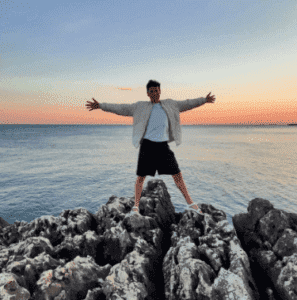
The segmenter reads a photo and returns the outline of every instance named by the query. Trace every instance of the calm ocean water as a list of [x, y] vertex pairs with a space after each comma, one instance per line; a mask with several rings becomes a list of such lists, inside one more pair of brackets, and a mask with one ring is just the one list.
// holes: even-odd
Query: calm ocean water
[[[44, 215], [58, 216], [63, 210], [82, 207], [94, 213], [113, 195], [120, 197], [134, 197], [137, 162], [139, 150], [132, 145], [132, 126], [72, 125], [0, 125], [0, 216], [11, 224], [17, 220], [30, 222], [34, 219]], [[229, 223], [233, 224], [231, 219], [234, 214], [247, 212], [248, 202], [257, 197], [267, 199], [277, 208], [297, 213], [297, 126], [227, 126], [182, 126], [182, 144], [177, 147], [175, 142], [169, 143], [170, 149], [174, 152], [190, 195], [194, 202], [211, 204], [227, 213]], [[160, 175], [156, 173], [155, 177], [164, 180], [177, 213], [185, 210], [186, 202], [170, 175]], [[144, 186], [153, 177], [147, 175]]]

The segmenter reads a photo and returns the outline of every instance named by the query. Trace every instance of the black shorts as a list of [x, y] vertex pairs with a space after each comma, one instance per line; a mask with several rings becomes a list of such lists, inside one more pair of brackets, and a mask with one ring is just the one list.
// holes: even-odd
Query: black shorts
[[140, 147], [138, 159], [138, 163], [136, 175], [139, 176], [145, 176], [149, 175], [154, 177], [157, 170], [159, 175], [174, 175], [180, 172], [180, 170], [174, 154], [170, 149], [167, 141], [163, 142], [154, 142], [147, 139], [143, 139]]

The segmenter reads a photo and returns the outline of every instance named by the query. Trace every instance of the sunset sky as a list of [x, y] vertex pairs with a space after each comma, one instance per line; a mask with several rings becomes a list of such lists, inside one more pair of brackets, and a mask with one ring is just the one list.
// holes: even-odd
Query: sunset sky
[[133, 117], [126, 117], [98, 110], [89, 111], [84, 105], [94, 97], [98, 102], [129, 104], [139, 101], [150, 101], [146, 92], [146, 84], [151, 79], [161, 82], [161, 99], [183, 100], [204, 97], [210, 92], [217, 98], [214, 104], [208, 104], [180, 114], [181, 124], [284, 124], [297, 122], [297, 25], [297, 0], [156, 0], [145, 1], [141, 0], [117, 1], [104, 0], [96, 1], [53, 0], [49, 1], [31, 0], [1, 1], [0, 12], [1, 37], [0, 42], [0, 124], [133, 124]]

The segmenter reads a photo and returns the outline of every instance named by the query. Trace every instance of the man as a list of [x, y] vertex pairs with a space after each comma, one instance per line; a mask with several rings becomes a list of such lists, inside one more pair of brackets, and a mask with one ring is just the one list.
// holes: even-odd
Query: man
[[160, 175], [172, 175], [173, 179], [185, 198], [188, 204], [188, 209], [193, 210], [199, 214], [203, 214], [199, 209], [197, 204], [194, 203], [189, 195], [175, 157], [167, 143], [175, 140], [177, 146], [181, 144], [181, 131], [179, 113], [185, 111], [192, 109], [207, 103], [214, 103], [216, 97], [208, 94], [206, 98], [188, 99], [184, 101], [179, 101], [168, 99], [164, 100], [160, 100], [161, 91], [159, 82], [150, 80], [147, 85], [147, 94], [151, 102], [140, 101], [132, 104], [115, 104], [99, 103], [93, 98], [94, 102], [88, 101], [87, 108], [91, 110], [100, 108], [105, 111], [125, 116], [133, 116], [134, 123], [133, 126], [133, 143], [136, 148], [141, 144], [138, 160], [137, 172], [137, 176], [135, 187], [135, 205], [132, 209], [133, 212], [139, 213], [138, 207], [145, 178], [148, 174], [154, 177], [157, 170]]

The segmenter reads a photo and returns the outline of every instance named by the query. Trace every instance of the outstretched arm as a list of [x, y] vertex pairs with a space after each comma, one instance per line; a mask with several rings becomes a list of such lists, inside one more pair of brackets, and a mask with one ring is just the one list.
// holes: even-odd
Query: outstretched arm
[[99, 106], [99, 103], [93, 98], [92, 98], [94, 101], [95, 102], [87, 101], [86, 107], [91, 110], [90, 111], [94, 109], [101, 109], [104, 111], [117, 114], [123, 116], [133, 116], [134, 112], [136, 108], [136, 103], [130, 104], [119, 104], [101, 103]]
[[177, 101], [177, 105], [179, 109], [179, 112], [182, 112], [190, 110], [196, 108], [205, 104], [206, 103], [214, 103], [215, 99], [215, 96], [210, 96], [211, 92], [206, 96], [206, 98], [203, 97], [194, 99], [189, 99], [182, 101]]

